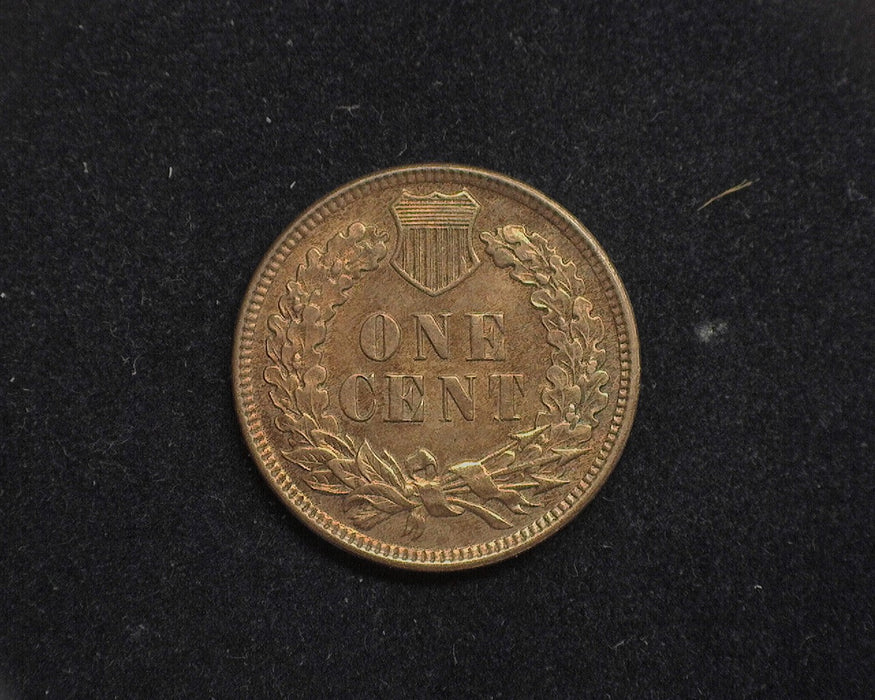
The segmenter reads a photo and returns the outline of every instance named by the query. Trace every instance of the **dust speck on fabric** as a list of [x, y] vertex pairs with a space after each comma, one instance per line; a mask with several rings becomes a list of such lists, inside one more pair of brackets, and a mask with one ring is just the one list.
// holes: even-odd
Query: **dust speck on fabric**
[[728, 326], [725, 321], [715, 320], [717, 321], [705, 321], [700, 323], [695, 326], [695, 334], [698, 340], [702, 343], [709, 343], [718, 339], [727, 332]]

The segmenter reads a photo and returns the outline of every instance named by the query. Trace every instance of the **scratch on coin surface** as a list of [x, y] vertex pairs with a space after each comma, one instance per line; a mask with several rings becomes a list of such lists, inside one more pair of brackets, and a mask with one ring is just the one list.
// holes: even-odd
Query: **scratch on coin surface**
[[755, 182], [752, 180], [744, 180], [744, 181], [734, 186], [711, 198], [699, 207], [696, 211], [700, 211], [716, 201], [726, 196], [751, 186]]

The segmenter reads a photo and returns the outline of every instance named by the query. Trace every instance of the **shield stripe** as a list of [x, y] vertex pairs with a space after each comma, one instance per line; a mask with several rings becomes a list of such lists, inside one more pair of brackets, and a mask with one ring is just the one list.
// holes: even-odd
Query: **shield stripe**
[[437, 243], [438, 254], [436, 256], [436, 276], [438, 288], [446, 285], [446, 267], [445, 263], [446, 251], [446, 237], [447, 229], [441, 227], [438, 232]]
[[454, 231], [453, 240], [454, 238], [454, 265], [460, 270], [464, 270], [466, 266], [463, 257], [463, 252], [465, 247], [457, 232]]
[[435, 288], [435, 284], [434, 245], [434, 240], [435, 238], [432, 231], [428, 231], [428, 229], [424, 229], [425, 250], [425, 254], [427, 285], [431, 288]]
[[427, 262], [426, 253], [427, 230], [419, 228], [418, 231], [418, 247], [419, 269], [419, 278], [426, 282], [427, 278], [426, 264]]

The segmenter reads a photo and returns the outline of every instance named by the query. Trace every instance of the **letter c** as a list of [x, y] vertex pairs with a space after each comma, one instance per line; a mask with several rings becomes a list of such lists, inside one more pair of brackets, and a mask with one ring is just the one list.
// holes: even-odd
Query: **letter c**
[[[372, 384], [374, 373], [366, 375], [362, 374], [354, 374], [348, 377], [342, 384], [339, 391], [339, 404], [345, 415], [352, 420], [359, 422], [367, 421], [374, 415], [376, 407], [375, 392]], [[359, 387], [367, 390], [366, 408], [363, 408], [359, 401]]]

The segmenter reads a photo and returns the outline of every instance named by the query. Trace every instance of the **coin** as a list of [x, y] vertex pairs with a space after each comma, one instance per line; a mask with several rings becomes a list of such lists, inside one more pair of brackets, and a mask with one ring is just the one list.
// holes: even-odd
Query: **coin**
[[610, 260], [592, 235], [566, 210], [532, 188], [503, 175], [468, 167], [428, 164], [378, 172], [345, 185], [312, 206], [279, 236], [253, 277], [239, 315], [233, 358], [235, 400], [243, 432], [260, 471], [284, 503], [312, 530], [348, 551], [386, 564], [411, 569], [445, 570], [474, 567], [513, 556], [562, 528], [590, 502], [618, 460], [633, 422], [640, 377], [637, 333], [629, 298]]

